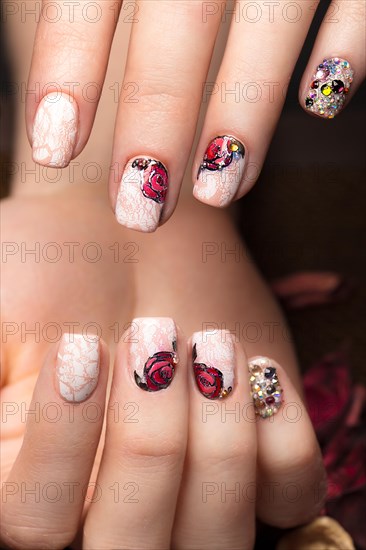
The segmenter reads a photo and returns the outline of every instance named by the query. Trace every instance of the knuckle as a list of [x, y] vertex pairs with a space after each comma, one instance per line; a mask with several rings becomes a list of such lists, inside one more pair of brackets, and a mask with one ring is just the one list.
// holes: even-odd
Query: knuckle
[[256, 451], [255, 446], [249, 445], [242, 441], [228, 447], [223, 446], [219, 446], [211, 449], [207, 454], [205, 463], [214, 468], [218, 467], [220, 469], [224, 466], [227, 470], [231, 469], [235, 470], [243, 468], [243, 464], [250, 465], [254, 465], [256, 458]]
[[1, 523], [1, 543], [9, 548], [17, 550], [57, 550], [67, 547], [73, 540], [75, 533], [70, 533], [66, 530], [62, 532], [54, 532], [48, 529], [43, 525], [37, 525], [37, 520], [32, 517], [12, 513], [11, 516], [3, 514], [3, 520]]
[[178, 462], [181, 461], [185, 453], [185, 443], [182, 437], [171, 437], [167, 438], [151, 437], [146, 436], [142, 438], [132, 438], [123, 442], [121, 451], [121, 455], [124, 460], [135, 462], [143, 461], [155, 466], [162, 464], [166, 465], [170, 464], [174, 465]]
[[308, 470], [313, 470], [315, 465], [317, 467], [321, 464], [322, 458], [317, 444], [315, 441], [304, 444], [293, 445], [289, 453], [289, 448], [277, 449], [276, 454], [271, 455], [271, 460], [268, 466], [273, 473], [282, 473], [284, 470], [295, 474], [296, 476], [302, 474]]
[[[174, 86], [174, 78], [166, 80], [162, 78], [159, 79], [153, 78], [151, 80], [142, 82], [132, 79], [130, 83], [134, 85], [137, 91], [135, 95], [138, 102], [138, 109], [144, 112], [152, 113], [157, 112], [165, 112], [163, 113], [174, 115], [179, 107], [181, 108], [182, 104], [185, 100], [185, 96], [179, 86]], [[126, 94], [128, 91], [126, 88]]]
[[349, 21], [352, 25], [359, 24], [361, 20], [364, 21], [365, 17], [365, 2], [357, 0], [353, 0], [346, 3], [344, 11], [344, 15], [345, 19]]

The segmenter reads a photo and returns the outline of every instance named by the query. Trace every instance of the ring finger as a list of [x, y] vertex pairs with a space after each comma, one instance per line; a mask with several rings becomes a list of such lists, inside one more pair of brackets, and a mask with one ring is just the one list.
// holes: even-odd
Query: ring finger
[[199, 332], [192, 336], [193, 364], [190, 379], [191, 402], [188, 446], [185, 470], [174, 529], [173, 547], [179, 549], [216, 549], [229, 550], [249, 549], [253, 547], [255, 531], [255, 496], [256, 459], [256, 434], [253, 410], [249, 390], [245, 356], [241, 347], [235, 344], [233, 336], [227, 331], [216, 331], [211, 333]]
[[[194, 194], [197, 199], [213, 206], [225, 207], [235, 198], [239, 198], [245, 194], [255, 182], [258, 177], [273, 133], [283, 106], [287, 86], [314, 14], [314, 3], [303, 0], [295, 3], [286, 3], [285, 9], [279, 2], [274, 4], [273, 11], [269, 11], [269, 3], [265, 1], [250, 3], [237, 1], [224, 57], [216, 81], [215, 92], [211, 98], [196, 153], [193, 169]], [[248, 9], [247, 4], [255, 5], [256, 11], [254, 15]]]

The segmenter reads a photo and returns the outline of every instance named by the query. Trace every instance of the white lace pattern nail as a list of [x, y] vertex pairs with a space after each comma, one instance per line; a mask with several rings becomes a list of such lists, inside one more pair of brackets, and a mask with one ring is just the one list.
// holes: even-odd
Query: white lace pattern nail
[[233, 337], [229, 331], [225, 330], [220, 330], [213, 333], [207, 332], [195, 332], [192, 337], [193, 365], [194, 374], [198, 389], [206, 398], [213, 399], [227, 397], [234, 387], [235, 351]]
[[140, 388], [146, 391], [154, 392], [167, 388], [172, 382], [178, 362], [177, 349], [177, 336], [175, 324], [173, 320], [169, 318], [137, 318], [132, 321], [132, 326], [138, 330], [131, 335], [131, 340], [129, 354], [129, 364], [136, 383]]
[[147, 157], [136, 157], [128, 162], [123, 173], [118, 193], [115, 212], [117, 221], [121, 224], [129, 228], [145, 232], [152, 232], [157, 229], [168, 190], [168, 174], [166, 168], [160, 161]]
[[78, 126], [78, 109], [76, 101], [65, 93], [52, 92], [45, 96], [40, 103], [35, 116], [33, 128], [33, 160], [39, 164], [52, 167], [63, 168], [69, 164], [75, 146]]
[[219, 136], [212, 140], [208, 146], [198, 172], [197, 181], [194, 187], [193, 194], [198, 200], [216, 207], [224, 207], [228, 205], [236, 194], [244, 174], [245, 162], [245, 149], [242, 143], [232, 136]]
[[97, 385], [99, 374], [99, 342], [97, 336], [92, 342], [92, 337], [85, 337], [80, 334], [69, 334], [65, 333], [61, 340], [57, 358], [56, 373], [60, 395], [67, 401], [77, 403], [81, 402], [88, 398], [92, 393]]

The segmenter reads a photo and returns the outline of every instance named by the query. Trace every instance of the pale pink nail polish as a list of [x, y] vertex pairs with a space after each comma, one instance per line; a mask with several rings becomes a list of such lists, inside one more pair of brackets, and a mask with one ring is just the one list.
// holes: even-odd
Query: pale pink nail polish
[[161, 162], [148, 157], [137, 157], [128, 162], [123, 173], [121, 180], [117, 198], [115, 212], [117, 221], [121, 224], [129, 228], [145, 232], [154, 232], [158, 227], [163, 207], [167, 196], [169, 179], [167, 170]]
[[198, 171], [197, 178], [193, 191], [195, 198], [207, 204], [218, 207], [225, 207], [231, 202], [235, 195], [243, 178], [246, 158], [244, 145], [235, 137], [227, 135], [223, 135], [215, 138], [209, 143]]
[[56, 381], [60, 395], [67, 401], [76, 403], [81, 402], [88, 398], [93, 392], [97, 386], [99, 374], [99, 340], [97, 337], [85, 336], [78, 334], [71, 334], [65, 333], [60, 343], [57, 359], [56, 370]]
[[192, 335], [192, 351], [193, 369], [196, 382], [198, 389], [206, 398], [213, 399], [220, 399], [226, 397], [232, 392], [234, 385], [235, 361], [235, 350], [233, 338], [229, 331], [223, 330], [219, 330], [212, 333], [208, 332], [197, 332]]
[[154, 392], [165, 389], [172, 383], [178, 363], [177, 346], [177, 335], [175, 323], [171, 318], [137, 318], [133, 320], [132, 325], [136, 327], [136, 331], [130, 344], [129, 355], [129, 367], [137, 385], [145, 391]]
[[35, 117], [33, 127], [33, 160], [42, 165], [59, 168], [62, 168], [68, 165], [72, 157], [76, 142], [78, 126], [78, 109], [76, 101], [67, 94], [56, 92], [52, 92], [43, 97], [38, 107]]

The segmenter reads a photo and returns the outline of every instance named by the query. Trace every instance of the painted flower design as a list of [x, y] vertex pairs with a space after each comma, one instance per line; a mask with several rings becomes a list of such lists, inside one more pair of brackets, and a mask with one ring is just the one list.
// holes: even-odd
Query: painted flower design
[[193, 368], [196, 382], [199, 390], [206, 398], [213, 399], [222, 398], [227, 396], [232, 391], [232, 387], [224, 389], [224, 378], [222, 372], [218, 369], [212, 366], [209, 366], [204, 363], [196, 363], [197, 353], [196, 343], [193, 348]]
[[232, 136], [219, 136], [212, 140], [205, 153], [202, 164], [200, 165], [199, 172], [205, 169], [212, 171], [221, 170], [230, 165], [234, 158], [235, 159], [244, 158], [244, 145]]
[[203, 395], [207, 398], [212, 399], [219, 398], [223, 388], [223, 377], [221, 372], [217, 369], [213, 367], [209, 367], [202, 363], [196, 363], [193, 365], [195, 377], [198, 388]]
[[[167, 388], [170, 384], [174, 376], [175, 368], [177, 361], [176, 352], [159, 351], [149, 358], [145, 364], [142, 377], [139, 376], [135, 370], [134, 375], [136, 383], [141, 389], [152, 392]], [[172, 349], [175, 349], [174, 344]]]
[[164, 204], [168, 188], [168, 177], [167, 170], [161, 162], [152, 159], [140, 158], [133, 161], [132, 167], [141, 171], [143, 175], [141, 186], [141, 190], [144, 196], [160, 204]]

